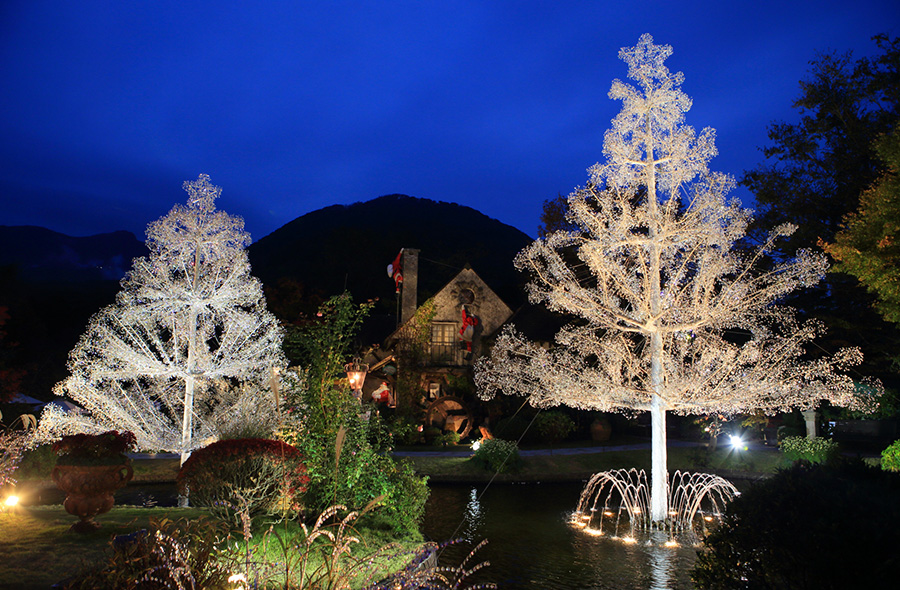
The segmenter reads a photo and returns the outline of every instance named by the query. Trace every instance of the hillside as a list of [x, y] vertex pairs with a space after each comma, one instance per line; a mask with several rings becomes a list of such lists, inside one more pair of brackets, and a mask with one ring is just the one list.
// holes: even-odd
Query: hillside
[[327, 297], [347, 290], [358, 300], [380, 298], [383, 309], [393, 309], [395, 298], [394, 286], [385, 269], [403, 247], [420, 249], [419, 276], [419, 302], [441, 289], [463, 266], [470, 265], [513, 309], [524, 301], [523, 276], [512, 266], [513, 257], [532, 240], [524, 233], [468, 207], [401, 195], [389, 195], [347, 206], [335, 205], [303, 215], [253, 244], [249, 249], [253, 273], [268, 286], [276, 286], [283, 277], [299, 281], [307, 292]]

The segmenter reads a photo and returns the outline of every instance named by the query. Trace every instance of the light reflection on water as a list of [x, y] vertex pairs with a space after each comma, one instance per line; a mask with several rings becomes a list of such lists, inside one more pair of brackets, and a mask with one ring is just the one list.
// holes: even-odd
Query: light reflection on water
[[688, 547], [661, 547], [666, 539], [640, 539], [638, 543], [626, 544], [603, 537], [592, 536], [570, 526], [568, 520], [577, 503], [582, 485], [577, 483], [493, 485], [482, 494], [484, 486], [432, 485], [423, 525], [423, 532], [436, 542], [460, 537], [465, 543], [445, 549], [441, 559], [446, 564], [458, 564], [475, 544], [486, 538], [489, 542], [470, 565], [487, 559], [491, 564], [470, 581], [493, 581], [502, 589], [557, 589], [561, 590], [604, 589], [630, 590], [659, 589], [679, 590], [693, 588], [688, 574], [695, 560], [695, 549]]

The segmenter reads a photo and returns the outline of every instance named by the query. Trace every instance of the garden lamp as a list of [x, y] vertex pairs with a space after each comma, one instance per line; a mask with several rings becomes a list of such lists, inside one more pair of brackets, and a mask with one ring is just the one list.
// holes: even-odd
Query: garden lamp
[[368, 370], [368, 365], [364, 363], [361, 363], [359, 358], [354, 358], [353, 362], [346, 364], [345, 369], [350, 385], [351, 390], [355, 392], [361, 392]]

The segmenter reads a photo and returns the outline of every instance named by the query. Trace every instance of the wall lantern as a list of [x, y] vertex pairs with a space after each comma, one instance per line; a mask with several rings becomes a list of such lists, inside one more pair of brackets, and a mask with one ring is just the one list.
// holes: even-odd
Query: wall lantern
[[367, 364], [361, 363], [359, 358], [355, 358], [352, 362], [347, 364], [345, 368], [351, 389], [358, 398], [361, 394], [361, 391], [369, 368]]

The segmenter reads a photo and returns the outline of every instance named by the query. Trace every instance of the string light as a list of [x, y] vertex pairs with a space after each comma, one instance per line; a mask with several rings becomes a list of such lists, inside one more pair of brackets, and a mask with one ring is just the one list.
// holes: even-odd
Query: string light
[[855, 384], [845, 371], [863, 361], [859, 349], [848, 348], [810, 361], [805, 347], [823, 331], [819, 323], [797, 321], [794, 311], [777, 303], [787, 293], [819, 282], [828, 268], [824, 255], [806, 251], [783, 263], [758, 264], [772, 259], [777, 241], [797, 229], [788, 224], [777, 227], [754, 253], [735, 250], [736, 243], [744, 238], [752, 215], [728, 194], [735, 184], [730, 176], [708, 170], [708, 162], [717, 154], [714, 129], [706, 128], [699, 135], [683, 121], [692, 101], [680, 88], [684, 75], [670, 72], [664, 65], [672, 47], [654, 45], [651, 35], [643, 35], [637, 45], [620, 53], [636, 86], [615, 80], [609, 95], [624, 104], [603, 139], [604, 162], [591, 167], [588, 184], [569, 195], [567, 219], [577, 230], [557, 231], [530, 244], [516, 256], [515, 266], [530, 275], [529, 300], [576, 319], [557, 333], [554, 347], [543, 348], [509, 326], [498, 336], [490, 356], [477, 361], [475, 379], [480, 395], [485, 399], [499, 393], [524, 395], [538, 408], [560, 405], [609, 412], [651, 411], [654, 437], [653, 519], [666, 517], [664, 413], [732, 415], [758, 409], [770, 413], [813, 407], [822, 399], [838, 406], [859, 407]]
[[75, 432], [94, 432], [112, 429], [133, 431], [140, 449], [178, 451], [184, 458], [193, 449], [209, 443], [235, 420], [264, 422], [278, 417], [273, 396], [265, 391], [273, 367], [286, 365], [281, 351], [282, 331], [276, 318], [266, 310], [261, 284], [252, 275], [245, 247], [251, 242], [240, 218], [215, 209], [214, 202], [222, 190], [210, 184], [208, 175], [200, 175], [196, 181], [183, 183], [189, 195], [187, 206], [176, 205], [167, 215], [150, 224], [147, 231], [148, 256], [135, 259], [114, 304], [96, 314], [70, 356], [68, 367], [71, 375], [53, 389], [57, 395], [65, 395], [84, 408], [84, 412], [66, 412], [51, 404], [42, 416], [38, 436], [47, 440]]

